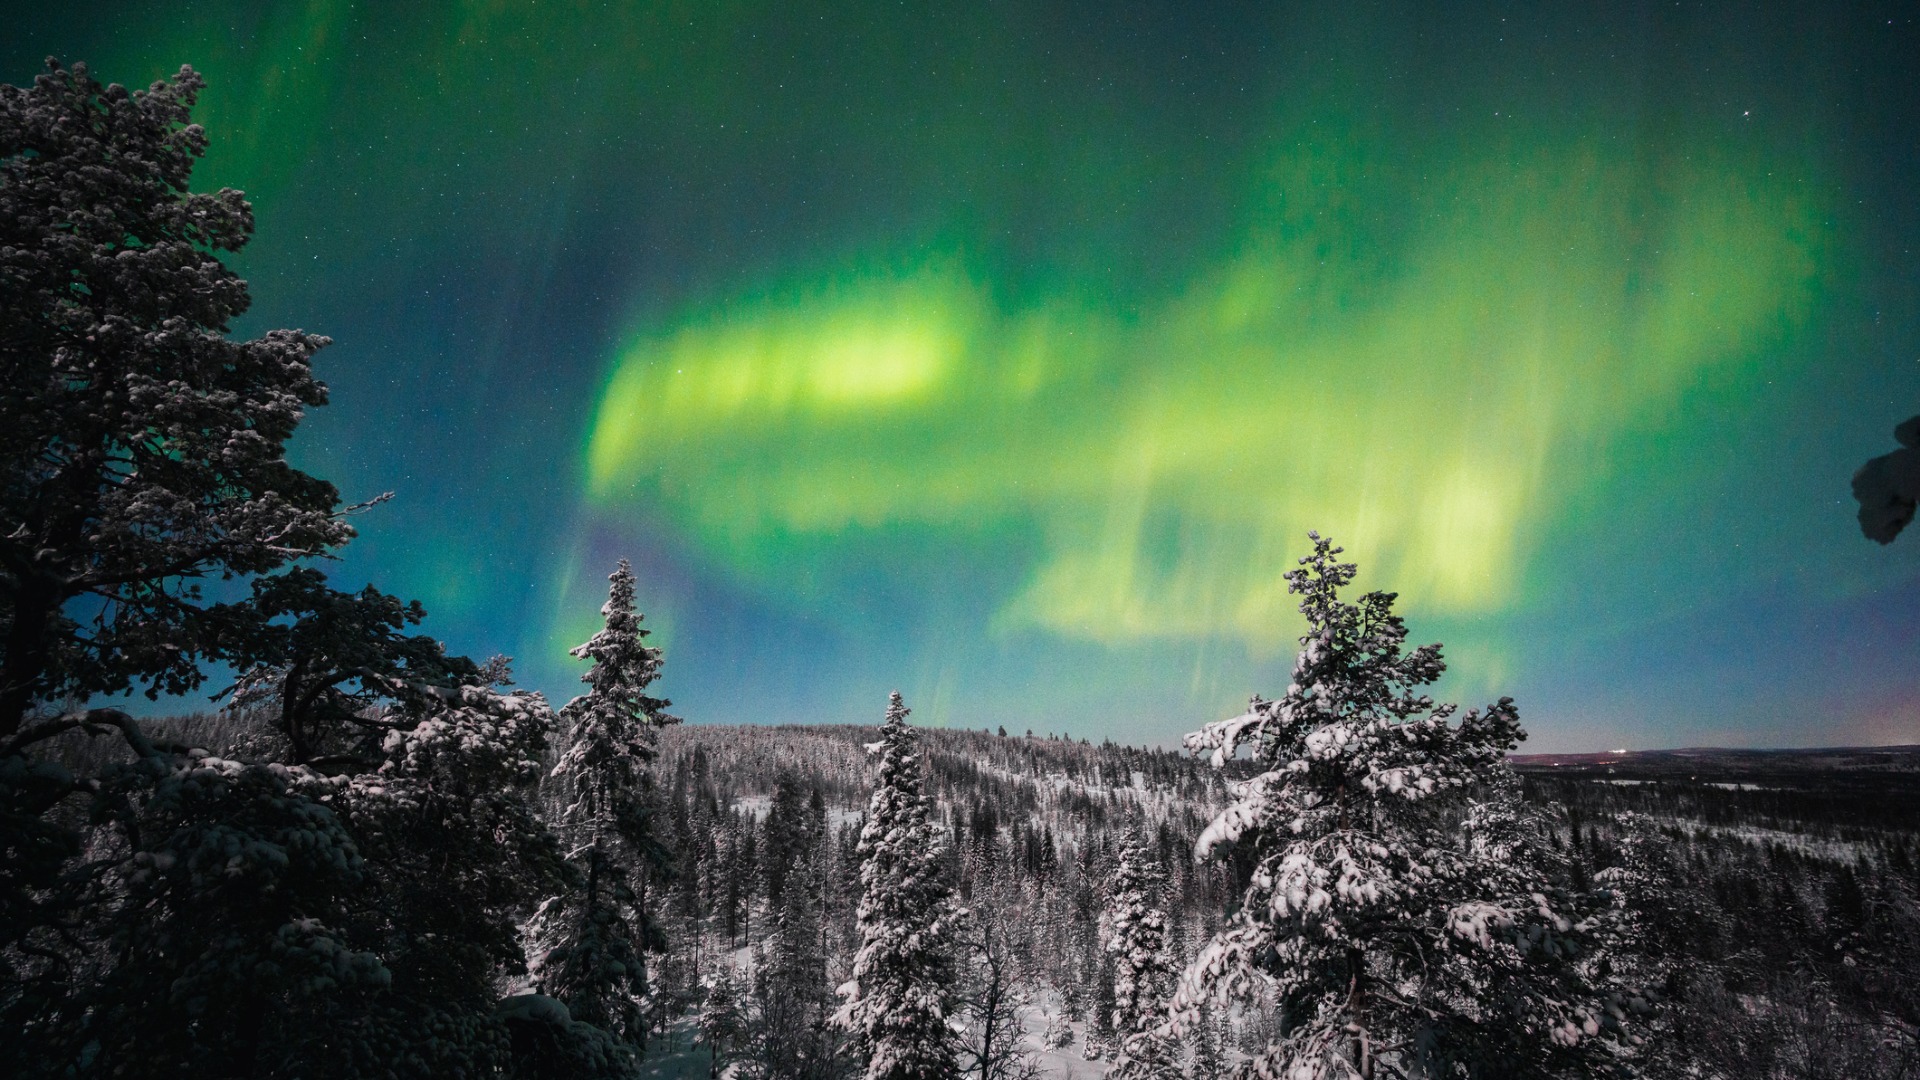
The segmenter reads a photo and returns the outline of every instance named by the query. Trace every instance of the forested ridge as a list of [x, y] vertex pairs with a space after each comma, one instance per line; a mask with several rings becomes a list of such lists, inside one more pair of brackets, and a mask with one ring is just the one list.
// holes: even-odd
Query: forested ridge
[[[1644, 947], [1662, 955], [1664, 1010], [1650, 1023], [1643, 1076], [1897, 1077], [1915, 1075], [1914, 1027], [1920, 1011], [1920, 834], [1904, 796], [1920, 778], [1920, 750], [1893, 748], [1828, 767], [1788, 753], [1697, 759], [1667, 769], [1638, 755], [1608, 755], [1605, 764], [1556, 766], [1540, 755], [1520, 764], [1527, 798], [1555, 809], [1554, 846], [1567, 852], [1567, 875], [1582, 886], [1629, 868], [1662, 887], [1630, 894], [1646, 923]], [[1138, 829], [1166, 878], [1168, 936], [1177, 957], [1196, 953], [1235, 904], [1244, 866], [1193, 860], [1193, 842], [1224, 801], [1224, 776], [1183, 752], [1079, 741], [1064, 736], [934, 728], [923, 730], [928, 787], [947, 838], [942, 857], [983, 943], [961, 986], [970, 1031], [985, 1032], [984, 1013], [997, 1011], [1008, 1059], [989, 1075], [1102, 1075], [1109, 1067], [1112, 960], [1103, 948], [1106, 895], [1127, 829]], [[856, 944], [857, 840], [871, 780], [874, 726], [693, 726], [668, 728], [657, 761], [660, 837], [673, 854], [670, 871], [652, 886], [666, 946], [655, 958], [655, 990], [648, 1000], [650, 1076], [705, 1069], [714, 1060], [779, 1069], [779, 1048], [827, 1036], [822, 1025]], [[1224, 1065], [1263, 1046], [1272, 1033], [1258, 1008], [1217, 1013], [1189, 1043], [1190, 1073], [1205, 1059]], [[160, 733], [217, 747], [243, 740], [253, 724], [233, 714], [156, 722]], [[817, 945], [778, 977], [763, 964], [782, 917], [817, 925]], [[835, 1076], [852, 1065], [826, 1039], [807, 1075]], [[81, 761], [101, 743], [71, 743]]]
[[[1920, 750], [1892, 748], [1829, 767], [1791, 753], [1695, 756], [1679, 776], [1626, 754], [1574, 777], [1537, 757], [1520, 765], [1528, 798], [1556, 813], [1552, 844], [1567, 855], [1566, 872], [1578, 886], [1632, 872], [1648, 950], [1659, 954], [1664, 1012], [1650, 1024], [1645, 1075], [1869, 1077], [1914, 1075], [1920, 988], [1920, 834], [1908, 796], [1920, 777]], [[1169, 877], [1167, 915], [1176, 955], [1192, 956], [1236, 903], [1241, 866], [1192, 860], [1193, 843], [1225, 798], [1222, 776], [1185, 754], [1037, 735], [934, 729], [925, 732], [929, 781], [952, 839], [950, 869], [964, 897], [990, 896], [995, 920], [1019, 929], [1018, 993], [1032, 1050], [1045, 1046], [1050, 1028], [1082, 1076], [1102, 1069], [1084, 1057], [1089, 1033], [1098, 1053], [1111, 961], [1101, 952], [1103, 899], [1127, 828], [1140, 829]], [[672, 847], [696, 874], [675, 880], [666, 916], [682, 949], [671, 967], [690, 1002], [703, 965], [751, 940], [769, 902], [750, 883], [767, 875], [755, 860], [810, 861], [845, 870], [864, 792], [866, 727], [690, 727], [670, 732], [661, 761]], [[850, 892], [829, 887], [823, 892], [825, 967], [835, 972], [851, 940]], [[1251, 1052], [1270, 1035], [1251, 1012], [1218, 1019], [1210, 1037], [1225, 1054]], [[800, 833], [819, 840], [811, 854], [791, 850], [785, 822], [811, 814], [828, 825]]]

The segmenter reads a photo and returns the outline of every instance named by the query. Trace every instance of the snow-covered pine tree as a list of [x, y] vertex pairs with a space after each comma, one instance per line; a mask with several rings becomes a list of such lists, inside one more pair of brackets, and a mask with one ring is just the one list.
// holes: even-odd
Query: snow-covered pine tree
[[[1629, 811], [1616, 816], [1612, 864], [1594, 874], [1595, 884], [1609, 891], [1617, 908], [1604, 929], [1609, 940], [1608, 965], [1621, 985], [1645, 989], [1653, 1002], [1687, 1001], [1701, 987], [1722, 987], [1728, 981], [1710, 943], [1734, 936], [1668, 839], [1647, 816]], [[1701, 1048], [1689, 1045], [1686, 1015], [1671, 1008], [1656, 1008], [1641, 1027], [1646, 1039], [1640, 1062], [1647, 1073], [1683, 1075], [1692, 1067]], [[1837, 941], [1840, 935], [1829, 932], [1817, 938]]]
[[1461, 828], [1473, 797], [1497, 791], [1507, 766], [1503, 755], [1525, 737], [1510, 698], [1452, 721], [1454, 706], [1436, 705], [1417, 689], [1435, 681], [1445, 669], [1438, 644], [1404, 651], [1406, 630], [1389, 593], [1371, 592], [1349, 605], [1337, 595], [1357, 571], [1328, 540], [1310, 533], [1315, 549], [1287, 577], [1307, 622], [1290, 687], [1278, 701], [1255, 698], [1246, 713], [1188, 736], [1187, 745], [1220, 767], [1249, 748], [1257, 775], [1231, 786], [1232, 802], [1202, 834], [1195, 853], [1203, 858], [1234, 842], [1251, 845], [1255, 865], [1240, 908], [1185, 972], [1175, 1006], [1184, 1015], [1215, 994], [1251, 1001], [1258, 981], [1271, 984], [1278, 1004], [1278, 1036], [1240, 1074], [1296, 1080], [1388, 1076], [1544, 1077], [1604, 1073], [1618, 1051], [1623, 1007], [1588, 984], [1580, 963], [1591, 941], [1582, 906], [1535, 869], [1474, 846]]
[[1110, 1075], [1115, 1080], [1166, 1080], [1179, 1075], [1177, 1049], [1164, 1027], [1176, 976], [1167, 955], [1167, 925], [1162, 900], [1164, 876], [1137, 831], [1130, 828], [1122, 839], [1120, 860], [1109, 884], [1106, 918], [1108, 935], [1106, 948], [1113, 965], [1113, 1006], [1110, 1020], [1115, 1047], [1114, 1067]]
[[1069, 1045], [1075, 1036], [1064, 1009], [1051, 1013], [1042, 1037], [1042, 1045], [1049, 1049], [1057, 1049]]
[[1222, 1021], [1210, 1005], [1202, 1004], [1198, 1009], [1193, 1022], [1189, 1027], [1193, 1056], [1186, 1073], [1190, 1080], [1220, 1080], [1229, 1073], [1223, 1048]]
[[659, 728], [679, 721], [665, 711], [670, 702], [645, 693], [663, 665], [659, 649], [648, 646], [635, 601], [635, 580], [629, 563], [623, 559], [610, 577], [609, 598], [603, 606], [604, 628], [571, 654], [593, 663], [581, 679], [591, 687], [559, 711], [566, 742], [551, 775], [562, 782], [566, 795], [558, 826], [582, 877], [580, 889], [548, 900], [534, 920], [533, 933], [538, 946], [536, 977], [540, 990], [565, 1002], [575, 1018], [610, 1031], [636, 1046], [644, 1045], [645, 1023], [640, 1002], [648, 990], [644, 951], [665, 944], [632, 879], [665, 865], [666, 851], [653, 836], [649, 766], [656, 756]]
[[945, 1080], [957, 1074], [954, 1035], [948, 1023], [948, 995], [953, 984], [950, 888], [940, 875], [944, 859], [923, 788], [922, 765], [900, 693], [892, 693], [879, 742], [868, 748], [881, 753], [880, 774], [857, 851], [861, 860], [862, 899], [857, 913], [861, 944], [854, 960], [852, 978], [840, 988], [845, 1000], [834, 1021], [854, 1035], [866, 1063], [865, 1080]]
[[[496, 696], [471, 683], [475, 665], [432, 651], [388, 650], [351, 710], [387, 709], [353, 762], [363, 775], [326, 777], [282, 760], [242, 761], [149, 737], [116, 709], [82, 709], [19, 727], [50, 703], [145, 686], [151, 696], [199, 687], [207, 659], [245, 660], [282, 630], [260, 606], [208, 604], [199, 587], [205, 579], [241, 580], [328, 552], [353, 536], [333, 486], [289, 466], [283, 451], [305, 410], [327, 399], [308, 362], [326, 339], [283, 329], [246, 342], [226, 337], [248, 303], [247, 285], [220, 261], [249, 241], [253, 212], [239, 191], [191, 194], [188, 181], [208, 139], [188, 113], [203, 83], [190, 68], [141, 92], [97, 83], [83, 67], [52, 64], [31, 88], [0, 87], [0, 384], [0, 679], [0, 836], [0, 1031], [0, 1071], [10, 1075], [484, 1075], [504, 1065], [492, 978], [522, 961], [512, 918], [542, 892], [560, 861], [522, 796], [551, 717], [536, 696]], [[65, 732], [121, 736], [135, 761], [76, 778], [46, 752]], [[417, 620], [419, 610], [370, 592], [358, 620], [333, 620], [320, 653], [367, 645], [350, 639]], [[317, 594], [319, 574], [299, 569], [269, 582]], [[97, 615], [71, 618], [83, 596]]]

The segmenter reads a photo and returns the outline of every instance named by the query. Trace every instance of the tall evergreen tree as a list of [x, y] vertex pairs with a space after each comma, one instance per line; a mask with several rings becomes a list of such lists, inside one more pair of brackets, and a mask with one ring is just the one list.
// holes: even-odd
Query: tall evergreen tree
[[1349, 605], [1337, 595], [1357, 571], [1327, 539], [1311, 534], [1315, 550], [1287, 575], [1308, 624], [1287, 693], [1275, 702], [1256, 698], [1246, 713], [1188, 736], [1189, 749], [1209, 752], [1217, 768], [1249, 747], [1257, 774], [1232, 786], [1233, 799], [1198, 841], [1201, 856], [1236, 842], [1250, 845], [1256, 863], [1241, 906], [1186, 972], [1177, 1003], [1183, 1013], [1214, 992], [1251, 998], [1257, 979], [1270, 980], [1279, 1003], [1279, 1038], [1248, 1066], [1258, 1075], [1311, 1079], [1386, 1076], [1540, 1077], [1605, 1072], [1618, 1049], [1623, 1007], [1589, 985], [1582, 962], [1593, 941], [1590, 909], [1521, 860], [1500, 858], [1499, 844], [1475, 845], [1459, 826], [1476, 795], [1499, 794], [1507, 752], [1524, 736], [1510, 699], [1450, 722], [1454, 710], [1418, 692], [1444, 671], [1438, 644], [1404, 651], [1406, 630], [1389, 593], [1374, 592]]
[[852, 977], [840, 990], [846, 999], [835, 1020], [855, 1035], [866, 1061], [865, 1080], [943, 1080], [957, 1073], [955, 1039], [947, 1020], [954, 971], [951, 940], [951, 890], [942, 875], [943, 857], [923, 786], [922, 765], [901, 695], [892, 693], [879, 741], [869, 748], [881, 752], [880, 774], [857, 851], [861, 861], [862, 898], [857, 915], [861, 944], [854, 960]]
[[800, 1080], [829, 1080], [846, 1075], [844, 1038], [828, 1022], [833, 994], [827, 972], [828, 960], [821, 938], [818, 867], [804, 859], [790, 867], [780, 904], [770, 914], [769, 932], [762, 945], [755, 975], [756, 1019], [753, 1050], [757, 1068], [762, 1075]]
[[593, 663], [581, 679], [591, 687], [560, 710], [567, 744], [551, 774], [563, 783], [566, 798], [559, 825], [583, 880], [578, 892], [550, 899], [535, 921], [535, 938], [545, 946], [536, 973], [540, 989], [565, 1002], [576, 1019], [611, 1031], [637, 1046], [644, 1044], [645, 1024], [640, 1003], [648, 988], [644, 953], [665, 943], [637, 888], [650, 870], [665, 867], [667, 853], [653, 834], [649, 767], [657, 755], [658, 730], [679, 720], [665, 711], [671, 703], [646, 693], [662, 667], [661, 651], [645, 644], [630, 565], [624, 558], [610, 577], [609, 597], [602, 609], [605, 627], [571, 654]]
[[1116, 1080], [1164, 1080], [1178, 1075], [1177, 1050], [1164, 1028], [1175, 977], [1167, 953], [1167, 924], [1161, 896], [1165, 878], [1136, 831], [1130, 829], [1124, 837], [1119, 863], [1110, 882], [1107, 911], [1108, 933], [1107, 951], [1113, 962], [1113, 1006], [1110, 1020], [1117, 1051], [1112, 1077]]

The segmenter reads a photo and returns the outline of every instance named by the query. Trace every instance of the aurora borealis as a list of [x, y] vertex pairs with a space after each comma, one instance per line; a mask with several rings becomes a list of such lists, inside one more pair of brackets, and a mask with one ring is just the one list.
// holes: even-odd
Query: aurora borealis
[[291, 324], [336, 338], [317, 361], [335, 396], [303, 426], [294, 457], [356, 499], [392, 488], [334, 574], [423, 600], [432, 632], [471, 654], [513, 653], [521, 682], [565, 700], [614, 559], [632, 556], [676, 711], [695, 721], [873, 721], [893, 687], [929, 722], [1165, 742], [1284, 684], [1298, 623], [1281, 579], [1319, 528], [1362, 564], [1362, 585], [1399, 590], [1415, 640], [1448, 643], [1447, 700], [1515, 696], [1537, 749], [1920, 742], [1920, 536], [1881, 549], [1858, 535], [1847, 479], [1920, 404], [1920, 114], [1914, 94], [1920, 31], [1903, 5], [1356, 5], [1333, 17], [1316, 5], [357, 3], [7, 4], [0, 78], [26, 81], [45, 55], [87, 60], [102, 79], [141, 84], [189, 62], [211, 83], [196, 115], [214, 139], [199, 185], [245, 188], [261, 225], [239, 266], [255, 289], [246, 331]]

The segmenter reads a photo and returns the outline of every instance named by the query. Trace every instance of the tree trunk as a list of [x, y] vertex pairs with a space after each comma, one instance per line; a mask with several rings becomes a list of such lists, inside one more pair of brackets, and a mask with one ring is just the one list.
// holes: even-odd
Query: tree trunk
[[307, 741], [301, 685], [307, 672], [308, 657], [302, 655], [293, 662], [286, 675], [282, 687], [282, 725], [289, 742], [289, 753], [295, 765], [305, 765], [312, 759], [312, 749]]
[[1363, 1080], [1373, 1080], [1375, 1073], [1366, 1021], [1366, 992], [1364, 984], [1364, 953], [1358, 948], [1348, 948], [1350, 982], [1348, 1006], [1350, 1019], [1349, 1030], [1353, 1037], [1353, 1062]]
[[58, 609], [60, 597], [56, 589], [43, 579], [27, 575], [13, 599], [12, 621], [7, 633], [4, 662], [0, 664], [0, 738], [9, 738], [18, 731], [26, 715], [38, 699], [50, 656], [48, 634], [52, 618]]

